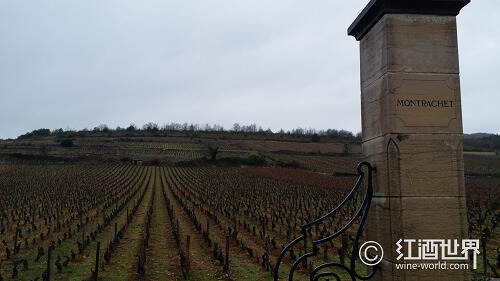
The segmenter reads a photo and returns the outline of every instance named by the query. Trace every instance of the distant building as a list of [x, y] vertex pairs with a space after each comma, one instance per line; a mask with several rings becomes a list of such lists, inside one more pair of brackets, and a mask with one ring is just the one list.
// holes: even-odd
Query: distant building
[[133, 164], [136, 165], [142, 165], [144, 160], [141, 158], [133, 158], [132, 161]]

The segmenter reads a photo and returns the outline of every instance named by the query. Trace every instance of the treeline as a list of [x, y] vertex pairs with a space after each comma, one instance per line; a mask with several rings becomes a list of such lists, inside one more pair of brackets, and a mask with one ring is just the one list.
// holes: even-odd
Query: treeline
[[500, 150], [500, 135], [491, 134], [479, 137], [467, 137], [467, 135], [464, 139], [464, 149], [470, 151], [491, 151]]
[[278, 135], [301, 136], [310, 137], [314, 141], [320, 141], [321, 137], [339, 138], [343, 139], [358, 140], [362, 139], [360, 133], [355, 135], [351, 132], [346, 130], [329, 129], [325, 130], [318, 130], [311, 128], [298, 128], [290, 130], [281, 130], [274, 132], [270, 129], [264, 130], [262, 127], [255, 124], [245, 125], [241, 125], [238, 123], [233, 124], [232, 128], [227, 129], [220, 125], [214, 124], [213, 125], [207, 124], [203, 125], [183, 123], [170, 123], [161, 126], [153, 122], [148, 122], [141, 127], [131, 124], [126, 127], [121, 127], [111, 128], [104, 123], [91, 129], [74, 130], [70, 129], [63, 130], [62, 128], [54, 130], [44, 128], [35, 130], [19, 136], [18, 139], [24, 139], [55, 136], [56, 137], [82, 137], [100, 134], [126, 133], [133, 134], [146, 134], [155, 135], [167, 132], [198, 132], [221, 133], [242, 134], [269, 135]]

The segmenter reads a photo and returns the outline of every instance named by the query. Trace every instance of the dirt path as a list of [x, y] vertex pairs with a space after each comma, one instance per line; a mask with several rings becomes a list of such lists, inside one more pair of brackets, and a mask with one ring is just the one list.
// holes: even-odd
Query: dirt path
[[151, 179], [147, 190], [143, 199], [129, 225], [123, 237], [112, 255], [110, 264], [105, 266], [99, 275], [99, 280], [139, 280], [141, 279], [137, 273], [137, 256], [139, 244], [142, 237], [148, 207], [154, 187], [154, 179], [156, 175], [156, 171], [154, 169], [150, 175]]
[[[172, 204], [174, 213], [176, 217], [179, 221], [181, 232], [180, 236], [184, 241], [187, 234], [191, 236], [191, 246], [190, 250], [191, 254], [191, 270], [187, 280], [197, 281], [214, 280], [227, 280], [222, 272], [222, 267], [215, 263], [212, 257], [212, 252], [208, 249], [203, 248], [203, 239], [201, 233], [197, 232], [194, 225], [179, 203], [175, 199], [168, 185], [173, 183], [168, 182], [168, 177], [165, 177], [167, 186], [165, 188], [166, 193]], [[164, 169], [162, 174], [169, 173], [169, 169]], [[177, 280], [184, 280], [181, 275]]]
[[145, 279], [150, 280], [166, 281], [182, 279], [182, 274], [180, 268], [180, 262], [176, 244], [174, 239], [165, 201], [162, 189], [167, 187], [162, 186], [162, 173], [159, 168], [155, 168], [154, 186], [155, 190], [155, 200], [153, 206], [153, 210], [151, 222], [151, 233], [149, 242], [149, 246], [146, 252], [147, 256], [146, 269], [146, 274]]

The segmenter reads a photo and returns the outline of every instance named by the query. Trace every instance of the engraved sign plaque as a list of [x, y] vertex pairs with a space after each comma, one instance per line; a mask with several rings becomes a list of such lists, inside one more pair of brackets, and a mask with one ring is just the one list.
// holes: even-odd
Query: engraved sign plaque
[[401, 86], [394, 90], [393, 101], [394, 111], [397, 117], [403, 121], [407, 126], [432, 127], [447, 127], [452, 119], [456, 119], [457, 106], [457, 102], [454, 90], [449, 87], [446, 81], [442, 80], [403, 80]]

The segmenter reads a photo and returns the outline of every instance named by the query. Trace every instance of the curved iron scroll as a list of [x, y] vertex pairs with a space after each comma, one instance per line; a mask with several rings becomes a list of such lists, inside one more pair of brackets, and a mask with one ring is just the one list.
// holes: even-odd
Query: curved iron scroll
[[341, 281], [340, 276], [334, 272], [319, 272], [327, 268], [338, 268], [343, 270], [348, 273], [352, 281], [361, 280], [369, 280], [376, 274], [378, 267], [374, 266], [371, 267], [371, 273], [365, 276], [359, 275], [356, 271], [355, 267], [359, 249], [359, 240], [362, 233], [364, 225], [371, 203], [373, 195], [372, 178], [372, 173], [374, 169], [368, 162], [362, 162], [357, 167], [357, 171], [359, 176], [355, 185], [344, 200], [334, 209], [324, 216], [310, 223], [301, 226], [302, 235], [298, 237], [288, 244], [282, 251], [278, 259], [273, 273], [274, 281], [278, 281], [279, 269], [281, 263], [284, 257], [291, 248], [302, 241], [306, 244], [308, 229], [313, 227], [336, 215], [349, 201], [353, 200], [354, 196], [360, 187], [365, 177], [365, 173], [362, 167], [366, 167], [368, 172], [366, 192], [363, 198], [361, 205], [351, 220], [338, 231], [327, 237], [317, 240], [312, 241], [312, 252], [306, 253], [298, 258], [291, 267], [288, 280], [293, 281], [294, 273], [300, 263], [305, 261], [309, 258], [318, 255], [318, 245], [329, 242], [342, 234], [352, 227], [359, 218], [360, 221], [354, 241], [350, 265], [349, 267], [338, 263], [326, 263], [317, 267], [310, 273], [310, 281], [316, 281], [323, 277], [332, 277], [337, 281]]

